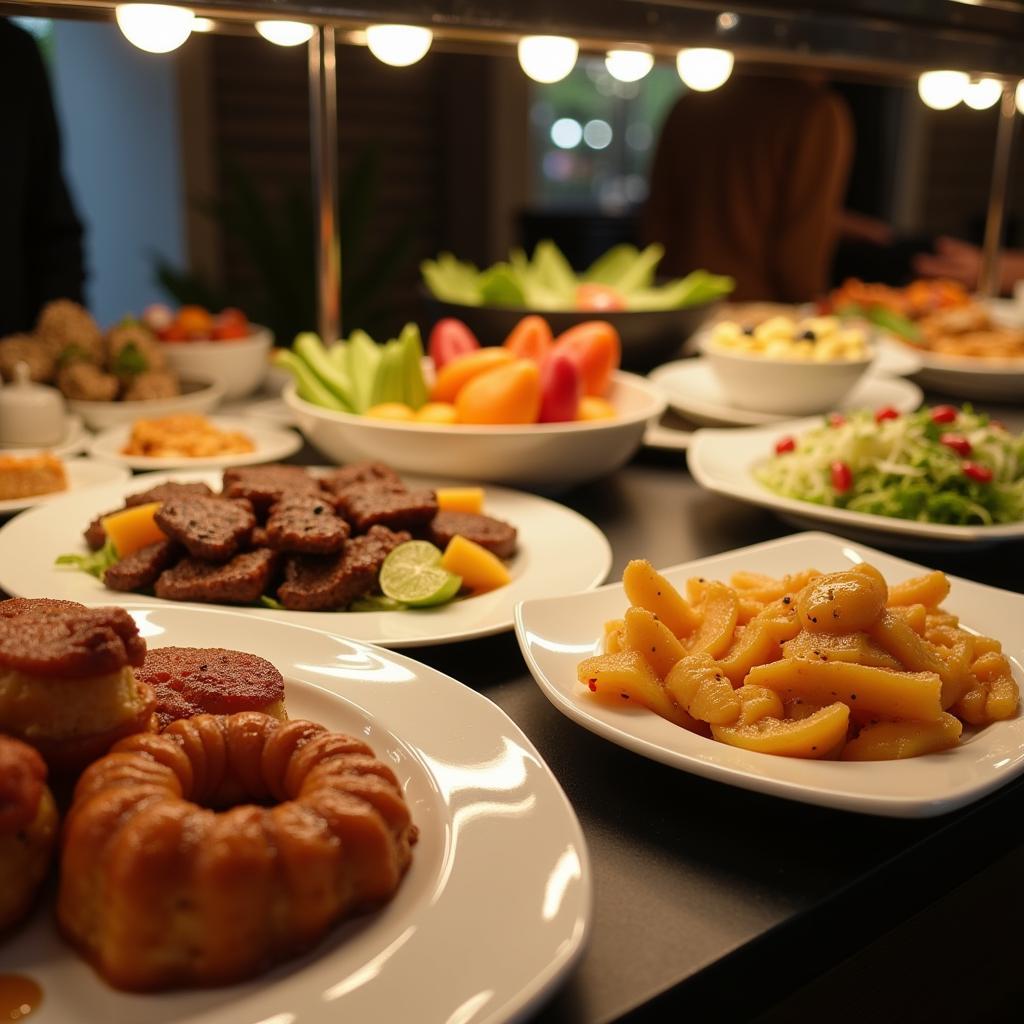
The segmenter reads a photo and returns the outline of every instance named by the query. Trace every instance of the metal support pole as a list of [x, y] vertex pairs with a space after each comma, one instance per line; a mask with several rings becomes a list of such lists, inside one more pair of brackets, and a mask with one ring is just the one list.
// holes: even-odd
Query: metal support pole
[[340, 312], [341, 258], [338, 230], [338, 171], [336, 49], [335, 30], [333, 26], [318, 26], [309, 43], [310, 134], [314, 215], [316, 228], [317, 322], [320, 335], [325, 344], [331, 344], [340, 336]]
[[1014, 91], [1004, 84], [1000, 105], [991, 185], [986, 218], [982, 265], [979, 277], [979, 294], [990, 297], [997, 296], [1000, 291], [999, 264], [1005, 218], [1007, 193], [1016, 113]]

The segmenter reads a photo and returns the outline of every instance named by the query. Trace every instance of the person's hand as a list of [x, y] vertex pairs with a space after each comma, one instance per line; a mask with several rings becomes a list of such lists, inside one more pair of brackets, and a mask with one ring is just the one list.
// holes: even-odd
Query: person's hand
[[969, 243], [947, 237], [942, 237], [937, 240], [934, 253], [918, 253], [913, 260], [914, 271], [920, 276], [952, 279], [961, 283], [970, 290], [976, 289], [981, 269], [982, 259], [982, 252], [980, 248]]
[[895, 234], [891, 225], [880, 219], [850, 210], [843, 210], [839, 215], [839, 232], [842, 237], [854, 241], [865, 242], [879, 246], [887, 246], [893, 243]]

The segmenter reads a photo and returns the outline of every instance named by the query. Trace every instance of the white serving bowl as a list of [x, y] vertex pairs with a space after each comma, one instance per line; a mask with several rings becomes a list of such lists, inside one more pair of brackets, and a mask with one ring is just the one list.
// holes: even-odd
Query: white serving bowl
[[254, 326], [253, 333], [246, 338], [221, 340], [161, 342], [160, 346], [171, 368], [181, 376], [189, 379], [206, 380], [222, 386], [225, 400], [229, 401], [249, 396], [261, 386], [269, 369], [269, 354], [273, 341], [273, 335], [268, 329]]
[[308, 441], [336, 463], [364, 460], [384, 461], [400, 472], [494, 483], [533, 486], [551, 490], [562, 489], [606, 475], [625, 463], [641, 445], [647, 425], [662, 414], [666, 404], [658, 389], [636, 374], [615, 373], [609, 399], [620, 413], [614, 419], [564, 423], [489, 426], [417, 424], [382, 420], [329, 410], [304, 401], [297, 395], [294, 382], [286, 386], [283, 397]]
[[218, 384], [186, 380], [181, 380], [181, 395], [165, 398], [136, 401], [112, 401], [68, 400], [69, 411], [81, 417], [88, 428], [94, 431], [101, 431], [113, 426], [134, 421], [141, 418], [154, 418], [181, 413], [206, 413], [214, 409], [224, 396], [223, 388]]
[[830, 411], [859, 382], [873, 361], [875, 354], [873, 347], [863, 359], [837, 359], [825, 361], [774, 357], [730, 351], [715, 345], [709, 340], [702, 345], [702, 350], [728, 401], [740, 408], [757, 412], [796, 416], [809, 415]]

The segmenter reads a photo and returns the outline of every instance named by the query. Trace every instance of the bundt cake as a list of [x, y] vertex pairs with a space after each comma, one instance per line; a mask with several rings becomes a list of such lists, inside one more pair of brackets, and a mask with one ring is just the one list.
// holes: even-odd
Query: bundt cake
[[57, 832], [57, 814], [53, 798], [46, 784], [46, 766], [38, 752], [16, 739], [0, 735], [0, 932], [17, 922], [27, 913], [48, 868]]
[[382, 904], [393, 895], [409, 863], [417, 832], [395, 775], [363, 742], [303, 720], [284, 723], [256, 711], [224, 716], [203, 715], [174, 722], [161, 733], [130, 736], [82, 773], [68, 814], [63, 838], [58, 917], [62, 930], [113, 986], [131, 990], [153, 990], [177, 986], [226, 984], [249, 976], [316, 943], [341, 917]]
[[156, 696], [156, 715], [160, 729], [174, 721], [202, 714], [231, 714], [243, 711], [260, 711], [283, 721], [287, 719], [284, 701], [284, 680], [279, 670], [268, 661], [252, 654], [218, 648], [163, 647], [148, 650], [143, 665], [134, 670], [136, 678], [152, 688]]
[[150, 727], [155, 699], [151, 688], [133, 678], [132, 666], [141, 665], [147, 648], [132, 617], [121, 607], [90, 608], [70, 601], [43, 599], [12, 599], [0, 602], [0, 730], [21, 739], [38, 749], [54, 775], [73, 778], [87, 763], [104, 754], [117, 739]]

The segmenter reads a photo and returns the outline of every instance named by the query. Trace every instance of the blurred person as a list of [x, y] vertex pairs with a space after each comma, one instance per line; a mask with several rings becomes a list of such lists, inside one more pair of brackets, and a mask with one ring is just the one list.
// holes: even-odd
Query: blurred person
[[62, 175], [59, 132], [46, 70], [34, 37], [0, 17], [0, 137], [3, 141], [0, 179], [0, 336], [31, 329], [44, 305], [52, 299], [65, 298], [82, 302], [84, 286], [83, 231]]
[[[914, 271], [924, 277], [935, 277], [956, 280], [972, 291], [977, 289], [983, 262], [983, 250], [976, 245], [949, 237], [941, 237], [935, 243], [933, 252], [919, 253], [913, 260]], [[1016, 282], [1024, 280], [1024, 250], [1003, 250], [1000, 254], [998, 264], [998, 290], [1000, 294], [1013, 293]]]
[[844, 215], [842, 206], [853, 156], [854, 136], [851, 115], [845, 101], [815, 76], [779, 77], [756, 72], [737, 74], [716, 92], [683, 94], [666, 118], [653, 165], [643, 228], [647, 240], [661, 242], [667, 248], [661, 270], [670, 275], [683, 275], [698, 267], [735, 277], [737, 285], [731, 299], [801, 303], [825, 292], [834, 250], [845, 221], [852, 235], [883, 245], [890, 238], [887, 227], [861, 215]]

